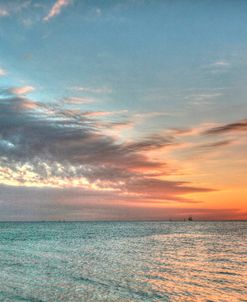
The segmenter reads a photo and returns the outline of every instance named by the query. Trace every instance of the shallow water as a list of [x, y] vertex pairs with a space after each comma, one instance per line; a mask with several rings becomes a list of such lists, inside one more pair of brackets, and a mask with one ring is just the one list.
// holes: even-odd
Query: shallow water
[[149, 301], [247, 301], [247, 222], [67, 222], [63, 223], [45, 222], [43, 223], [0, 223], [0, 301], [96, 301]]

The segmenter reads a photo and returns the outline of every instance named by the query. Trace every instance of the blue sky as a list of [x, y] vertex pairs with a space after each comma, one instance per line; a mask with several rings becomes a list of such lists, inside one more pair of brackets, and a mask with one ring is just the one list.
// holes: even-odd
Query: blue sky
[[[138, 109], [144, 105], [148, 110], [152, 107], [166, 109], [172, 107], [171, 103], [182, 106], [186, 103], [178, 94], [185, 94], [186, 89], [218, 89], [228, 85], [230, 80], [239, 81], [236, 69], [241, 72], [242, 66], [245, 62], [246, 30], [245, 12], [247, 5], [244, 1], [101, 1], [74, 1], [61, 9], [60, 13], [45, 22], [43, 19], [52, 7], [53, 1], [18, 1], [2, 1], [1, 6], [8, 6], [10, 15], [1, 18], [1, 63], [8, 68], [15, 80], [24, 81], [37, 87], [39, 97], [49, 101], [51, 96], [58, 97], [69, 95], [68, 88], [75, 86], [99, 86], [112, 88], [112, 95], [105, 98], [108, 104], [103, 106]], [[214, 64], [221, 61], [236, 65], [228, 72], [224, 74], [226, 67]], [[158, 93], [160, 97], [160, 101], [155, 97]]]
[[[243, 136], [246, 116], [246, 74], [247, 23], [246, 19], [247, 1], [147, 1], [143, 0], [121, 1], [87, 1], [71, 0], [47, 1], [0, 1], [0, 85], [3, 110], [2, 123], [9, 117], [17, 119], [21, 128], [23, 118], [51, 123], [49, 116], [53, 111], [56, 121], [63, 118], [79, 120], [82, 116], [86, 119], [78, 127], [91, 126], [87, 131], [95, 131], [111, 142], [107, 148], [112, 148], [120, 144], [129, 150], [130, 146], [145, 163], [142, 168], [152, 161], [164, 162], [170, 169], [150, 171], [148, 175], [139, 171], [145, 179], [150, 177], [156, 181], [171, 181], [171, 186], [184, 182], [193, 187], [207, 191], [217, 191], [230, 186], [220, 180], [225, 173], [223, 166], [230, 166], [228, 172], [243, 178], [242, 164], [232, 162], [233, 155], [241, 159], [246, 146]], [[75, 159], [71, 156], [75, 151], [72, 147], [63, 154], [63, 160], [59, 161], [54, 154], [33, 152], [33, 142], [28, 142], [32, 158], [24, 160], [19, 150], [14, 156], [6, 146], [17, 148], [16, 135], [7, 131], [1, 133], [2, 145], [1, 158], [7, 158], [11, 171], [18, 171], [16, 177], [8, 178], [5, 170], [1, 185], [17, 188], [42, 186], [44, 191], [54, 186], [63, 190], [68, 177], [60, 176], [60, 180], [42, 179], [39, 184], [31, 178], [27, 181], [21, 180], [20, 168], [26, 170], [28, 165], [33, 167], [35, 161], [45, 161], [50, 170], [55, 161], [62, 166], [75, 165]], [[212, 161], [211, 157], [202, 164], [193, 150], [199, 146], [214, 149], [224, 146]], [[228, 126], [233, 130], [213, 139], [202, 134], [211, 129]], [[222, 196], [210, 195], [216, 201], [212, 204], [205, 204], [206, 209], [215, 208], [215, 203], [223, 210], [226, 191]], [[77, 176], [93, 188], [95, 184], [83, 172], [84, 161], [80, 161]], [[97, 165], [109, 169], [116, 168], [113, 163], [99, 159], [90, 163], [93, 170]], [[204, 209], [204, 204], [210, 197], [199, 196], [200, 210]], [[19, 136], [21, 142], [31, 126], [31, 121]], [[172, 212], [176, 210], [178, 199], [174, 192]], [[17, 105], [13, 108], [6, 105], [11, 99]], [[161, 203], [167, 199], [165, 194], [159, 197]], [[237, 212], [242, 210], [243, 194]], [[130, 209], [125, 204], [119, 213]], [[44, 141], [53, 138], [42, 134]], [[228, 199], [227, 209], [234, 205]], [[33, 218], [24, 213], [22, 219]], [[64, 139], [60, 138], [55, 144], [54, 148]], [[213, 172], [213, 182], [207, 182]], [[86, 189], [79, 181], [80, 190]], [[68, 210], [68, 219], [74, 217]], [[149, 148], [142, 148], [149, 141]], [[52, 131], [54, 124], [46, 128]], [[229, 162], [221, 162], [228, 156]], [[199, 161], [196, 168], [194, 158]], [[113, 183], [107, 189], [113, 190]], [[188, 197], [187, 207], [191, 207]], [[233, 126], [240, 123], [240, 128]], [[97, 181], [104, 181], [98, 176]], [[132, 190], [131, 185], [125, 190]], [[126, 173], [131, 171], [127, 166]], [[113, 218], [107, 215], [102, 218]], [[152, 203], [149, 196], [147, 202]], [[73, 129], [77, 126], [70, 124]], [[170, 149], [165, 150], [168, 144]]]

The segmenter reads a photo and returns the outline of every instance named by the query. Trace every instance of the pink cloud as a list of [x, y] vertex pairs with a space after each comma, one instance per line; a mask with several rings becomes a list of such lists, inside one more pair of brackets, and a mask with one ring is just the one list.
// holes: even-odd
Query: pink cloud
[[50, 19], [56, 16], [56, 15], [60, 14], [62, 7], [68, 6], [68, 5], [72, 3], [72, 1], [70, 0], [57, 0], [49, 12], [48, 15], [47, 15], [42, 19], [45, 21], [49, 21], [49, 19]]
[[17, 87], [14, 87], [10, 89], [10, 92], [16, 95], [24, 95], [29, 93], [35, 90], [34, 87], [30, 86], [21, 86]]
[[95, 101], [94, 99], [85, 97], [68, 97], [63, 100], [64, 103], [69, 104], [76, 105], [80, 104], [80, 105], [84, 104], [88, 104], [96, 102]]

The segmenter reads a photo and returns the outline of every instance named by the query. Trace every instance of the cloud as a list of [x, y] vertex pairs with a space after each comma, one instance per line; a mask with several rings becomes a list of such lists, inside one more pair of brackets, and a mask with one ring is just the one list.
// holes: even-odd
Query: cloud
[[2, 68], [0, 68], [0, 77], [3, 76], [5, 76], [7, 74], [6, 70], [5, 70]]
[[223, 147], [228, 146], [233, 144], [235, 142], [232, 140], [223, 140], [219, 141], [210, 143], [204, 144], [197, 146], [197, 148], [206, 149], [212, 149], [210, 148], [214, 149], [219, 147]]
[[94, 99], [85, 97], [66, 97], [68, 98], [64, 98], [63, 101], [64, 103], [69, 104], [75, 105], [82, 104], [87, 104], [94, 103], [95, 101]]
[[73, 86], [75, 87], [70, 88], [75, 91], [91, 93], [100, 94], [108, 94], [112, 93], [112, 89], [108, 87], [89, 87], [77, 86]]
[[215, 123], [204, 123], [197, 126], [189, 128], [172, 128], [168, 130], [168, 134], [177, 138], [182, 137], [195, 137], [199, 136], [208, 130], [215, 126]]
[[212, 63], [212, 66], [222, 67], [226, 67], [230, 65], [230, 63], [224, 60], [217, 60], [219, 61], [214, 61], [216, 62]]
[[97, 117], [103, 116], [107, 116], [115, 114], [113, 113], [115, 112], [107, 111], [89, 111], [85, 113], [85, 115], [90, 116], [99, 116]]
[[175, 143], [172, 138], [166, 137], [164, 137], [160, 135], [153, 135], [142, 139], [136, 142], [126, 144], [126, 149], [131, 150], [136, 150], [141, 151], [148, 150], [159, 149], [175, 144]]
[[215, 135], [231, 133], [238, 132], [243, 132], [247, 131], [247, 119], [246, 119], [233, 123], [231, 123], [215, 127], [213, 127], [205, 131], [204, 134], [211, 135]]
[[104, 116], [109, 116], [123, 114], [127, 113], [127, 110], [121, 110], [117, 111], [90, 111], [84, 112], [85, 115], [90, 116], [99, 116], [97, 117]]
[[26, 0], [28, 1], [1, 1], [5, 4], [4, 5], [0, 7], [0, 18], [3, 17], [9, 16], [13, 14], [18, 14], [22, 12], [23, 10], [28, 8], [31, 3], [31, 0]]
[[229, 71], [231, 67], [231, 63], [223, 59], [220, 59], [213, 62], [208, 64], [209, 65], [204, 66], [207, 72], [209, 72], [211, 74], [220, 74], [225, 73]]
[[158, 179], [146, 178], [145, 179], [141, 178], [136, 178], [128, 182], [125, 190], [136, 193], [141, 194], [142, 198], [147, 198], [150, 200], [158, 199], [161, 200], [173, 200], [174, 195], [182, 195], [187, 193], [196, 192], [209, 192], [213, 190], [205, 188], [198, 188], [189, 186], [189, 183], [185, 182], [175, 181], [167, 181]]
[[[194, 127], [188, 128], [173, 128], [171, 129], [167, 132], [170, 136], [175, 137], [202, 137], [206, 135], [213, 135], [230, 134], [239, 133], [247, 131], [247, 119], [243, 119], [243, 120], [238, 121], [221, 125], [220, 124], [211, 122], [212, 123], [204, 123]], [[227, 141], [223, 140], [225, 141], [220, 141], [219, 143], [225, 142], [229, 142], [231, 141]]]
[[8, 90], [11, 94], [18, 95], [24, 95], [29, 93], [35, 90], [35, 88], [31, 86], [21, 86], [17, 87], [13, 87]]
[[155, 135], [144, 138], [136, 142], [120, 142], [112, 136], [105, 134], [98, 119], [87, 116], [87, 112], [72, 110], [64, 110], [59, 107], [45, 105], [17, 95], [2, 97], [0, 104], [0, 182], [7, 184], [11, 183], [16, 186], [56, 188], [76, 188], [82, 192], [90, 192], [90, 199], [97, 200], [111, 199], [113, 203], [120, 201], [133, 203], [140, 202], [195, 202], [186, 198], [182, 195], [200, 192], [207, 192], [211, 189], [194, 187], [191, 183], [161, 180], [155, 178], [156, 173], [169, 174], [166, 162], [155, 160], [148, 157], [146, 152], [162, 148], [172, 143], [169, 139]]
[[77, 189], [41, 188], [25, 187], [22, 186], [16, 187], [0, 185], [0, 220], [59, 220], [156, 220], [172, 219], [177, 220], [182, 220], [191, 216], [195, 219], [247, 219], [247, 213], [237, 208], [223, 209], [224, 208], [215, 209], [211, 208], [207, 209], [197, 205], [197, 208], [190, 206], [173, 207], [171, 204], [164, 204], [162, 207], [155, 204], [136, 202], [127, 202], [123, 199], [117, 202], [115, 196], [108, 192], [101, 192], [101, 195], [96, 195], [96, 192]]
[[102, 14], [102, 10], [100, 8], [96, 8], [95, 11], [95, 13], [99, 18]]
[[72, 0], [57, 0], [48, 13], [43, 19], [44, 21], [48, 21], [52, 18], [59, 14], [60, 14], [62, 8], [67, 6], [71, 4], [72, 2]]
[[215, 99], [219, 97], [223, 96], [223, 93], [217, 92], [218, 93], [214, 92], [216, 93], [203, 93], [193, 94], [189, 96], [186, 97], [186, 99], [190, 99], [190, 104], [193, 105], [200, 105], [198, 106], [204, 105], [208, 105]]
[[5, 17], [9, 15], [9, 12], [4, 8], [0, 8], [0, 17]]

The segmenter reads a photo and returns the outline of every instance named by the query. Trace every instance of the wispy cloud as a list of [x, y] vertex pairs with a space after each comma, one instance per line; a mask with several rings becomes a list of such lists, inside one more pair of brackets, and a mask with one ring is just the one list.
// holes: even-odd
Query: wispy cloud
[[176, 137], [194, 137], [199, 136], [207, 131], [212, 128], [216, 126], [216, 124], [214, 123], [205, 123], [189, 128], [172, 128], [169, 130], [168, 131], [169, 134]]
[[29, 93], [35, 90], [36, 89], [32, 86], [20, 86], [18, 87], [13, 87], [9, 89], [9, 91], [11, 94], [18, 95], [24, 95]]
[[234, 142], [234, 140], [220, 140], [222, 141], [211, 142], [206, 144], [202, 144], [198, 146], [196, 146], [197, 148], [204, 149], [214, 149], [216, 148], [228, 146], [233, 144]]
[[211, 128], [205, 131], [204, 134], [212, 135], [221, 134], [225, 134], [230, 133], [247, 131], [247, 119], [246, 119], [236, 122], [222, 125], [214, 127]]
[[223, 93], [219, 92], [214, 92], [216, 93], [199, 93], [190, 95], [185, 97], [185, 99], [189, 99], [190, 100], [190, 104], [195, 105], [207, 105], [211, 103], [214, 100], [219, 97], [223, 96]]
[[43, 19], [44, 21], [48, 21], [52, 18], [58, 15], [59, 14], [60, 14], [62, 8], [67, 6], [71, 4], [72, 2], [72, 0], [57, 0], [48, 13]]
[[24, 0], [22, 1], [1, 1], [4, 3], [0, 8], [0, 17], [12, 16], [11, 15], [22, 13], [21, 12], [29, 7], [32, 1], [30, 0]]
[[97, 117], [104, 116], [109, 116], [123, 114], [127, 113], [127, 110], [121, 110], [117, 111], [91, 111], [85, 112], [85, 115], [90, 116], [99, 116]]
[[100, 94], [108, 94], [112, 93], [112, 89], [108, 87], [87, 87], [79, 86], [75, 86], [70, 88], [75, 91], [91, 93]]
[[67, 104], [75, 105], [90, 104], [95, 102], [97, 101], [91, 98], [83, 97], [68, 97], [63, 99], [63, 102]]
[[126, 144], [126, 148], [128, 149], [141, 151], [148, 150], [152, 150], [159, 149], [175, 144], [175, 143], [172, 138], [160, 136], [162, 135], [151, 135], [136, 142], [133, 142]]
[[215, 74], [228, 72], [232, 65], [230, 62], [224, 59], [221, 59], [217, 60], [208, 64], [209, 65], [204, 66], [206, 70], [212, 74]]
[[211, 64], [212, 66], [221, 67], [225, 67], [230, 66], [230, 63], [225, 60], [218, 60]]
[[3, 76], [5, 76], [7, 73], [5, 69], [1, 68], [0, 69], [0, 77]]
[[9, 14], [8, 10], [4, 8], [0, 8], [0, 17], [5, 17], [9, 15]]

